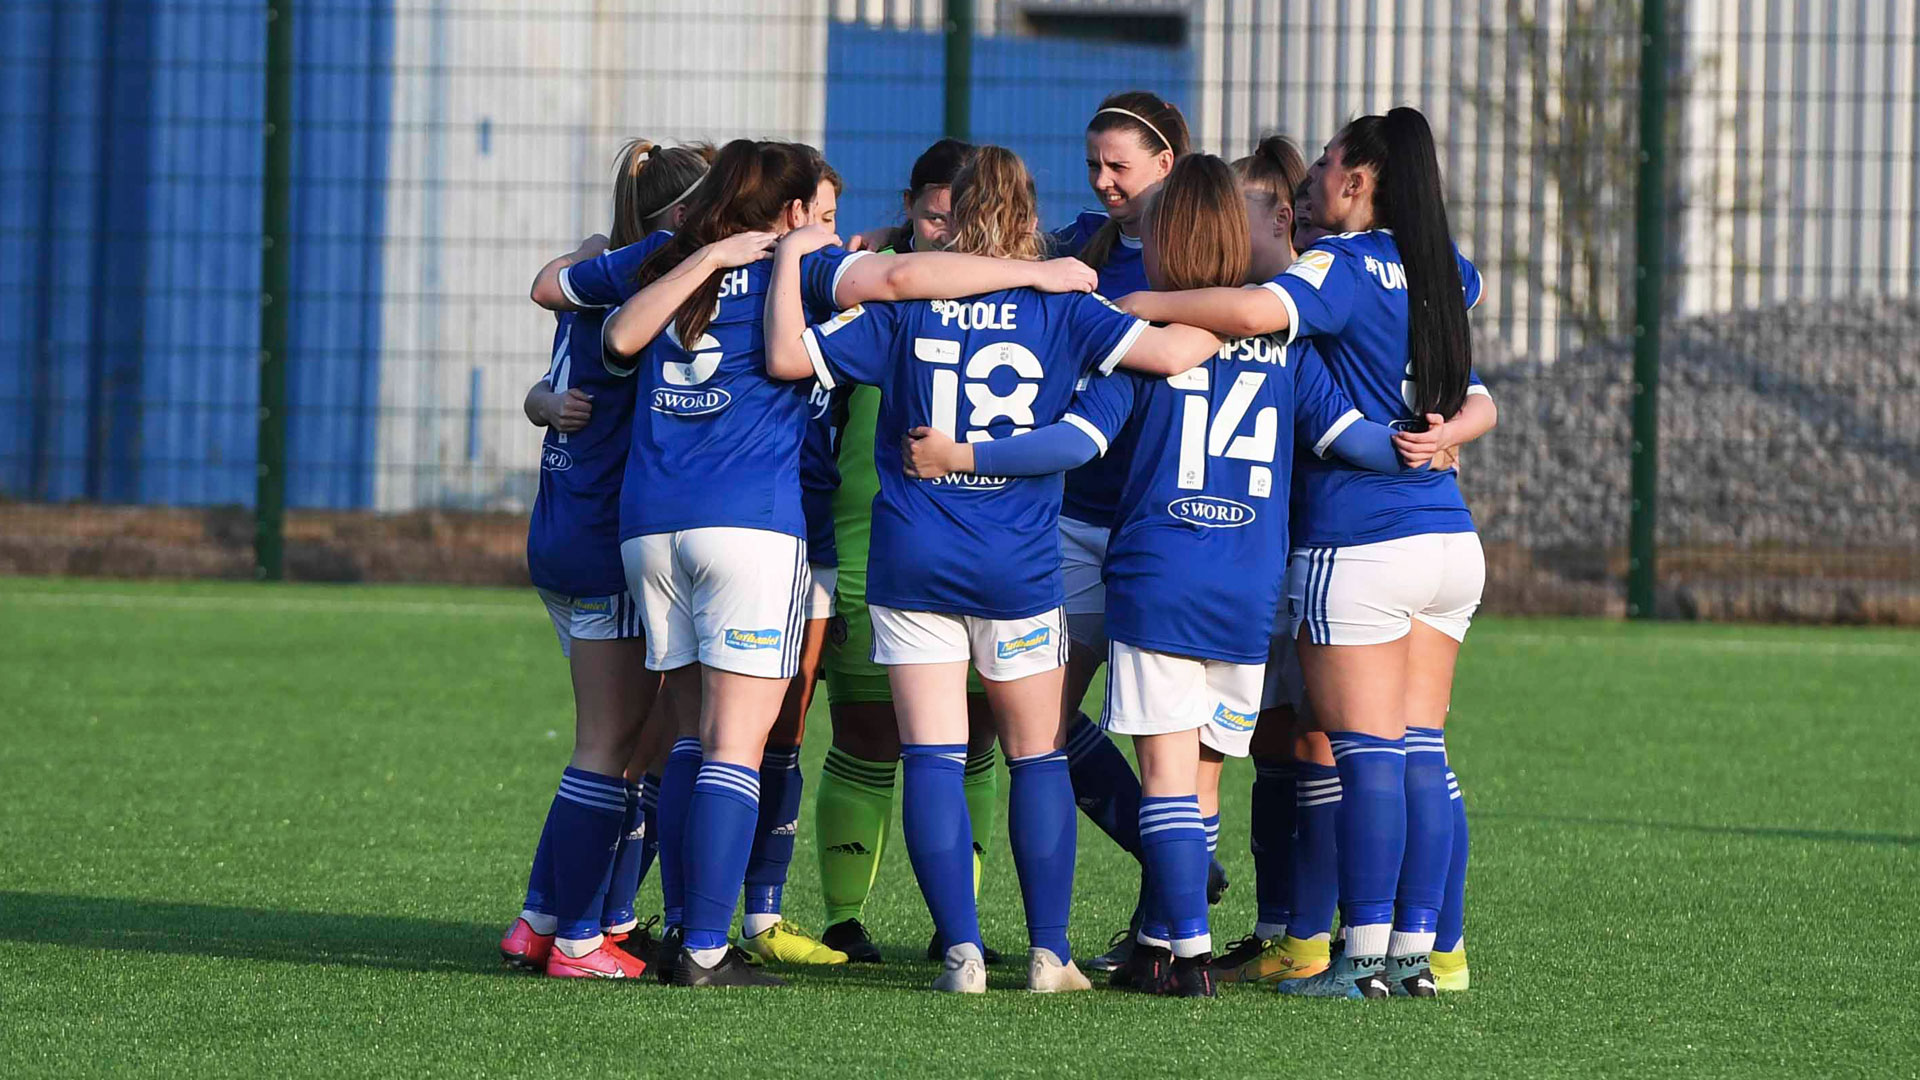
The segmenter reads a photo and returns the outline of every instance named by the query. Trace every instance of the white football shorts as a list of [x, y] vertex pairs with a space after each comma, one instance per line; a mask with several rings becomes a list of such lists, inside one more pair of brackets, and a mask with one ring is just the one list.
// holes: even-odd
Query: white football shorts
[[1395, 641], [1409, 633], [1416, 619], [1462, 642], [1485, 587], [1485, 561], [1480, 539], [1474, 532], [1424, 534], [1358, 546], [1299, 548], [1292, 553], [1287, 584], [1290, 624], [1296, 636], [1304, 625], [1311, 642], [1322, 645], [1368, 645]]
[[981, 677], [1001, 683], [1047, 672], [1066, 664], [1068, 648], [1061, 608], [1024, 618], [1006, 620], [932, 612], [904, 611], [880, 605], [868, 605], [872, 623], [872, 661], [883, 666], [970, 661]]
[[610, 596], [568, 596], [545, 589], [536, 588], [548, 612], [558, 639], [563, 657], [570, 657], [572, 641], [634, 639], [645, 636], [640, 606], [626, 591]]
[[1137, 647], [1118, 641], [1109, 644], [1107, 692], [1101, 727], [1116, 734], [1151, 735], [1199, 729], [1202, 743], [1227, 756], [1247, 757], [1260, 708], [1265, 665], [1180, 656]]
[[[1102, 573], [1110, 531], [1106, 528], [1062, 516], [1058, 524], [1061, 552], [1061, 569], [1065, 594], [1063, 609], [1069, 619], [1069, 629], [1075, 642], [1087, 647], [1105, 648], [1104, 626], [1105, 592]], [[1075, 618], [1096, 615], [1095, 619]]]
[[838, 570], [837, 566], [825, 566], [810, 564], [811, 583], [806, 618], [810, 620], [828, 619], [834, 615]]
[[694, 662], [732, 673], [767, 678], [789, 678], [796, 674], [812, 586], [804, 540], [784, 533], [738, 527], [710, 527], [633, 537], [620, 545], [630, 590], [640, 598], [648, 647], [647, 667], [654, 670], [672, 670]]

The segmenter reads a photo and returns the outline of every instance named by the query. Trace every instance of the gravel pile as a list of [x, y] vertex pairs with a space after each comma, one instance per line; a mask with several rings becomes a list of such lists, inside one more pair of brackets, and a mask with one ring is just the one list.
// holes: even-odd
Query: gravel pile
[[[1915, 567], [1920, 565], [1920, 301], [1856, 298], [1842, 301], [1790, 304], [1670, 322], [1665, 329], [1660, 397], [1661, 482], [1658, 530], [1665, 579], [1691, 575], [1663, 604], [1681, 614], [1843, 618], [1873, 591], [1920, 596]], [[1501, 426], [1470, 451], [1463, 479], [1485, 540], [1531, 552], [1534, 561], [1574, 581], [1618, 576], [1629, 516], [1632, 357], [1630, 339], [1588, 345], [1549, 364], [1507, 355], [1497, 342], [1476, 340], [1476, 365], [1501, 406]], [[1741, 577], [1778, 599], [1780, 604], [1729, 585]], [[1692, 552], [1676, 566], [1665, 552]], [[1703, 552], [1726, 556], [1720, 570]], [[1809, 576], [1832, 584], [1808, 588]]]

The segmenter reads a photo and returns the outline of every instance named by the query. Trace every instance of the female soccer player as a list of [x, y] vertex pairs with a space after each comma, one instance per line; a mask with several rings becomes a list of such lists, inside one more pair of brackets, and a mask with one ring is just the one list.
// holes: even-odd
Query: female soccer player
[[[698, 714], [677, 708], [681, 734], [698, 733], [702, 760], [693, 784], [679, 857], [685, 874], [682, 926], [668, 928], [666, 974], [680, 985], [780, 985], [728, 944], [728, 922], [743, 881], [759, 806], [759, 766], [771, 726], [796, 670], [810, 587], [799, 471], [811, 388], [768, 377], [760, 328], [770, 275], [762, 255], [781, 235], [812, 224], [827, 181], [818, 152], [799, 144], [737, 140], [722, 149], [708, 178], [692, 195], [681, 230], [639, 268], [639, 290], [606, 324], [607, 361], [637, 367], [639, 400], [621, 496], [622, 554], [630, 586], [641, 598], [650, 669], [664, 671], [672, 702], [699, 702]], [[835, 250], [811, 252], [803, 267], [805, 301], [821, 313], [871, 300], [948, 297], [1017, 286], [1090, 289], [1093, 275], [1078, 263], [1025, 264], [936, 253], [866, 256]], [[663, 845], [663, 863], [676, 856]]]
[[[618, 945], [637, 924], [631, 908], [647, 856], [642, 811], [650, 785], [631, 783], [653, 763], [641, 750], [641, 729], [659, 686], [659, 676], [644, 669], [645, 651], [638, 605], [628, 593], [619, 557], [618, 502], [633, 405], [631, 381], [611, 375], [599, 361], [603, 309], [559, 313], [551, 367], [526, 396], [525, 410], [531, 422], [549, 429], [543, 444], [540, 483], [528, 535], [528, 571], [549, 612], [571, 671], [576, 705], [575, 747], [536, 849], [523, 912], [502, 940], [500, 950], [509, 963], [561, 977], [633, 977], [644, 972], [645, 963]], [[680, 196], [705, 173], [710, 150], [697, 147], [662, 148], [634, 139], [617, 156], [612, 237], [592, 236], [571, 258], [576, 259], [609, 245], [646, 250], [645, 239], [674, 223]], [[541, 278], [556, 288], [565, 257], [543, 269]]]
[[[834, 532], [840, 563], [835, 602], [841, 629], [824, 658], [834, 736], [816, 790], [816, 840], [827, 925], [821, 941], [856, 962], [879, 963], [883, 958], [860, 920], [891, 826], [900, 747], [897, 722], [885, 669], [871, 662], [871, 626], [866, 603], [867, 556], [873, 501], [879, 489], [872, 445], [881, 392], [870, 386], [850, 386], [838, 392], [843, 425], [838, 454], [840, 485], [833, 497]], [[902, 199], [905, 222], [872, 238], [873, 246], [884, 253], [941, 250], [950, 238], [951, 183], [972, 147], [956, 139], [941, 139], [915, 160]], [[998, 792], [994, 726], [976, 675], [969, 673], [969, 745], [964, 785], [976, 849], [976, 895], [980, 878], [978, 866], [997, 814]], [[929, 959], [944, 957], [945, 948], [936, 935], [929, 943]], [[986, 950], [989, 964], [998, 954]]]
[[[1452, 830], [1442, 735], [1455, 659], [1484, 584], [1484, 563], [1471, 518], [1450, 470], [1387, 476], [1309, 462], [1302, 470], [1288, 595], [1307, 686], [1319, 726], [1328, 732], [1344, 790], [1338, 840], [1340, 902], [1349, 942], [1341, 959], [1320, 975], [1281, 984], [1284, 993], [1360, 997], [1434, 993], [1428, 962], [1447, 874]], [[1223, 333], [1281, 333], [1315, 340], [1340, 383], [1370, 419], [1424, 429], [1395, 437], [1416, 465], [1491, 428], [1498, 413], [1473, 376], [1465, 311], [1480, 296], [1480, 275], [1456, 251], [1449, 231], [1431, 130], [1417, 110], [1401, 108], [1348, 123], [1309, 170], [1308, 214], [1335, 233], [1310, 248], [1286, 273], [1257, 289], [1134, 294], [1123, 306], [1144, 318], [1185, 320]]]
[[[1107, 652], [1104, 625], [1105, 599], [1101, 573], [1108, 536], [1132, 444], [1124, 438], [1119, 446], [1067, 475], [1060, 522], [1065, 605], [1071, 649], [1064, 696], [1069, 725], [1067, 746], [1077, 802], [1102, 831], [1138, 859], [1141, 854], [1136, 824], [1140, 785], [1124, 755], [1079, 708]], [[1112, 94], [1101, 102], [1085, 130], [1087, 181], [1104, 210], [1086, 212], [1052, 236], [1057, 252], [1077, 256], [1099, 272], [1102, 296], [1120, 296], [1149, 287], [1142, 260], [1141, 215], [1147, 199], [1191, 145], [1188, 127], [1179, 107], [1150, 92], [1137, 90]], [[1092, 970], [1111, 970], [1125, 963], [1138, 929], [1138, 909], [1131, 927], [1114, 937], [1112, 950], [1087, 962]], [[1216, 898], [1226, 883], [1222, 872], [1209, 893]]]
[[[1255, 775], [1250, 802], [1250, 839], [1255, 866], [1257, 915], [1253, 933], [1232, 943], [1212, 966], [1220, 981], [1271, 982], [1314, 975], [1325, 969], [1335, 896], [1332, 857], [1332, 822], [1339, 798], [1337, 773], [1324, 735], [1308, 729], [1297, 654], [1282, 605], [1269, 650], [1259, 723], [1250, 742]], [[1302, 248], [1326, 233], [1306, 223], [1294, 196], [1304, 197], [1306, 164], [1295, 144], [1281, 135], [1263, 137], [1251, 154], [1232, 163], [1244, 200], [1252, 251], [1249, 282], [1265, 282], [1284, 272]], [[1203, 747], [1203, 810], [1209, 785], [1218, 798], [1218, 753]], [[1302, 912], [1295, 928], [1308, 927], [1296, 938], [1286, 936], [1296, 903]]]
[[[746, 867], [740, 948], [762, 960], [811, 965], [846, 964], [848, 955], [819, 941], [782, 915], [783, 895], [796, 840], [803, 787], [799, 759], [807, 711], [811, 703], [830, 621], [834, 613], [838, 559], [832, 505], [841, 480], [836, 461], [838, 428], [829, 392], [815, 384], [808, 395], [810, 418], [800, 451], [801, 506], [806, 523], [810, 589], [797, 673], [790, 682], [761, 760], [759, 814]], [[808, 220], [831, 229], [837, 219], [837, 200], [845, 187], [839, 174], [822, 159], [823, 182], [809, 211]]]
[[[1136, 949], [1113, 981], [1119, 987], [1184, 996], [1213, 996], [1206, 895], [1208, 848], [1201, 804], [1204, 754], [1246, 756], [1259, 708], [1272, 617], [1282, 595], [1287, 561], [1287, 493], [1296, 439], [1317, 454], [1336, 453], [1362, 466], [1399, 471], [1390, 428], [1363, 420], [1332, 381], [1311, 345], [1256, 338], [1230, 343], [1192, 370], [1156, 380], [1125, 374], [1093, 381], [1076, 398], [1063, 424], [1012, 439], [964, 447], [938, 431], [916, 431], [907, 471], [924, 479], [977, 470], [1022, 475], [1090, 460], [1126, 430], [1137, 449], [1123, 482], [1105, 569], [1110, 633], [1110, 671], [1103, 727], [1134, 736], [1144, 792], [1138, 818], [1152, 898]], [[1229, 166], [1208, 154], [1180, 158], [1144, 216], [1145, 258], [1152, 284], [1167, 290], [1238, 284], [1246, 281], [1251, 250], [1242, 194]]]
[[[959, 482], [913, 483], [900, 474], [898, 441], [909, 428], [928, 424], [970, 442], [1003, 437], [1059, 419], [1078, 379], [1119, 365], [1190, 366], [1217, 349], [1217, 339], [1188, 327], [1148, 328], [1095, 297], [1042, 295], [1030, 289], [992, 291], [961, 302], [926, 305], [869, 305], [807, 330], [794, 280], [798, 258], [824, 238], [819, 233], [790, 236], [775, 258], [776, 289], [768, 308], [768, 366], [775, 376], [857, 381], [884, 388], [875, 448], [881, 488], [874, 510], [869, 592], [875, 660], [888, 668], [906, 762], [903, 825], [910, 858], [947, 953], [937, 990], [984, 992], [984, 962], [972, 887], [972, 842], [962, 791], [966, 731], [965, 680], [969, 659], [982, 676], [1012, 775], [1008, 829], [1029, 923], [1029, 989], [1040, 992], [1088, 989], [1066, 945], [1076, 833], [1060, 712], [1064, 651], [1057, 541], [1058, 481], [981, 476]], [[1032, 179], [1012, 151], [992, 146], [978, 148], [954, 182], [954, 235], [948, 249], [1035, 261], [1042, 253]]]

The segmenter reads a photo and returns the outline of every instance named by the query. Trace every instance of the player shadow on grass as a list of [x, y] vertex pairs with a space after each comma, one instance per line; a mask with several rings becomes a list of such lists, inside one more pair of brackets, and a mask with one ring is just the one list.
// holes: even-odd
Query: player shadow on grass
[[500, 932], [497, 926], [429, 919], [232, 907], [195, 903], [0, 891], [0, 940], [94, 948], [418, 971], [506, 973], [494, 946]]
[[1920, 835], [1896, 833], [1766, 826], [1713, 825], [1560, 814], [1520, 814], [1491, 811], [1475, 811], [1475, 820], [1501, 820], [1657, 830], [1768, 839], [1787, 839], [1908, 848], [1920, 847]]

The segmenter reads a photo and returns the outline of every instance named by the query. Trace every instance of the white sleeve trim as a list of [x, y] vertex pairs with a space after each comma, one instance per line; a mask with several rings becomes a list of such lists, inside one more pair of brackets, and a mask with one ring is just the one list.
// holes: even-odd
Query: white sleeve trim
[[802, 339], [817, 380], [822, 388], [830, 391], [836, 388], [836, 383], [819, 347], [814, 329], [810, 327], [803, 332]]
[[1291, 345], [1298, 336], [1300, 317], [1295, 302], [1289, 293], [1275, 281], [1262, 282], [1258, 287], [1268, 290], [1279, 298], [1288, 313], [1288, 326], [1284, 345]]
[[1092, 440], [1098, 450], [1098, 456], [1104, 457], [1109, 448], [1108, 441], [1104, 435], [1096, 425], [1080, 416], [1071, 413], [1067, 413], [1062, 416], [1063, 421], [1074, 427]]
[[1132, 346], [1148, 325], [1145, 321], [1135, 318], [1127, 330], [1097, 367], [1103, 375], [1111, 374], [1119, 365]]
[[[629, 378], [637, 371], [638, 363], [637, 356], [632, 366], [622, 367], [612, 361], [616, 355], [606, 341], [607, 325], [611, 318], [602, 322], [600, 347], [602, 366], [611, 374], [620, 378]], [[561, 280], [564, 281], [564, 273]]]
[[578, 296], [571, 284], [570, 279], [571, 265], [561, 269], [557, 275], [559, 288], [566, 300], [577, 309], [602, 309], [613, 305], [591, 304], [584, 301]]
[[1468, 396], [1478, 395], [1487, 397], [1491, 401], [1491, 394], [1487, 387], [1483, 384], [1469, 384], [1466, 392]]
[[[837, 293], [838, 287], [847, 271], [854, 263], [872, 253], [868, 251], [850, 252], [840, 263], [836, 269], [830, 285], [830, 298], [833, 307], [838, 308], [852, 305], [841, 305], [838, 300]], [[831, 383], [822, 383], [831, 389]]]
[[1350, 409], [1329, 428], [1313, 446], [1313, 452], [1316, 457], [1325, 458], [1328, 450], [1338, 437], [1354, 423], [1364, 418], [1357, 409]]

